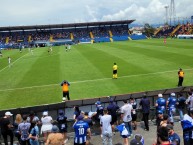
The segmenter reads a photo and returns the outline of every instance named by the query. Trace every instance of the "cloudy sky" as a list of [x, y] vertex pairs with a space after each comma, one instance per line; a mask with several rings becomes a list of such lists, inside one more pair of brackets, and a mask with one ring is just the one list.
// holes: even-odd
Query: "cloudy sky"
[[[171, 0], [0, 0], [0, 26], [10, 26], [31, 25], [52, 24], [71, 23], [82, 22], [105, 21], [117, 20], [136, 19], [135, 24], [142, 24], [146, 23], [153, 24], [161, 24], [165, 22], [165, 18], [166, 12], [164, 6], [169, 5]], [[193, 0], [175, 0], [175, 4], [176, 16], [180, 19], [186, 19], [193, 15]]]

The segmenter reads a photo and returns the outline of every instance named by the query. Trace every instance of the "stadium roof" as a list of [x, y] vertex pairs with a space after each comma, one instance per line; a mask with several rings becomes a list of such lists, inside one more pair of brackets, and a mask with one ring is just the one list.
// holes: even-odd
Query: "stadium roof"
[[122, 20], [120, 21], [110, 21], [96, 22], [80, 23], [76, 23], [64, 24], [60, 24], [44, 25], [40, 25], [24, 26], [12, 26], [4, 27], [0, 27], [0, 31], [17, 31], [24, 30], [41, 29], [51, 29], [66, 28], [85, 27], [107, 25], [123, 25], [130, 24], [136, 20]]

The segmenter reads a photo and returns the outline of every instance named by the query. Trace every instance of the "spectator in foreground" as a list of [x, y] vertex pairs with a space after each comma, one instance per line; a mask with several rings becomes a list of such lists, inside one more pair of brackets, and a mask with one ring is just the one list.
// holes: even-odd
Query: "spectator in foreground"
[[157, 136], [157, 142], [152, 145], [171, 145], [169, 141], [169, 139], [168, 128], [166, 127], [160, 127], [159, 129], [158, 127]]
[[[183, 112], [186, 106], [186, 99], [181, 92], [180, 94], [179, 92], [179, 96], [177, 100], [177, 107], [179, 112], [180, 118], [180, 120], [183, 120], [183, 117], [184, 113]], [[189, 112], [189, 107], [188, 110]]]
[[143, 119], [145, 126], [145, 130], [148, 131], [149, 131], [149, 123], [148, 119], [149, 119], [150, 105], [150, 100], [148, 99], [146, 94], [144, 94], [143, 97], [140, 102], [140, 106], [142, 106], [143, 118]]
[[180, 145], [180, 138], [178, 134], [174, 132], [173, 125], [169, 124], [166, 126], [168, 129], [169, 135], [169, 139], [170, 143], [176, 145]]
[[51, 131], [52, 127], [52, 117], [50, 116], [48, 116], [48, 112], [46, 110], [45, 112], [44, 110], [43, 115], [41, 119], [42, 125], [41, 129], [41, 133], [43, 133], [44, 141], [45, 143], [46, 141], [48, 136]]
[[86, 141], [87, 133], [89, 138], [91, 137], [91, 135], [90, 129], [88, 123], [83, 121], [83, 117], [84, 116], [80, 115], [77, 117], [77, 121], [74, 123], [73, 127], [75, 132], [74, 145], [86, 145]]
[[18, 125], [22, 122], [22, 118], [21, 114], [17, 114], [15, 118], [15, 120], [13, 124], [14, 128], [14, 133], [15, 137], [19, 140], [17, 141], [20, 142], [20, 138], [21, 136], [18, 129]]
[[170, 122], [173, 126], [174, 125], [174, 121], [173, 117], [175, 112], [176, 112], [176, 107], [177, 101], [175, 93], [171, 93], [171, 94], [168, 99], [167, 102], [168, 114], [170, 118]]
[[39, 136], [39, 129], [37, 125], [37, 122], [33, 121], [32, 122], [30, 128], [30, 132], [29, 137], [30, 141], [29, 139], [30, 143], [30, 145], [39, 145], [39, 140], [38, 142]]
[[129, 139], [132, 134], [132, 130], [131, 123], [132, 119], [131, 114], [132, 109], [133, 109], [131, 104], [127, 103], [127, 100], [123, 100], [124, 104], [121, 108], [121, 118], [125, 124], [125, 126], [129, 133]]
[[119, 129], [120, 134], [123, 139], [123, 145], [129, 145], [129, 143], [128, 138], [129, 134], [126, 128], [124, 123], [123, 123], [117, 126], [118, 131]]
[[138, 134], [137, 134], [133, 137], [135, 138], [130, 141], [130, 145], [144, 145], [144, 139], [142, 135]]
[[[88, 112], [85, 112], [84, 115], [83, 121], [88, 123], [90, 129], [93, 125], [92, 120], [92, 119], [88, 117]], [[89, 145], [90, 141], [90, 137], [87, 133], [86, 141], [86, 145]]]
[[108, 110], [106, 109], [104, 109], [104, 115], [100, 118], [101, 132], [101, 136], [103, 141], [103, 145], [112, 145], [112, 128], [111, 123], [112, 119], [111, 115], [108, 115]]
[[49, 134], [45, 145], [64, 145], [64, 139], [62, 134], [60, 133], [59, 132], [59, 128], [55, 125], [53, 125], [51, 131], [51, 133]]
[[22, 145], [29, 145], [29, 132], [31, 124], [27, 122], [27, 117], [28, 116], [24, 115], [21, 117], [23, 118], [23, 122], [19, 124], [18, 129], [19, 132], [21, 136], [21, 142], [20, 140], [21, 144]]
[[10, 136], [10, 139], [11, 145], [13, 145], [13, 134], [12, 130], [13, 126], [10, 121], [10, 117], [14, 114], [11, 114], [11, 112], [6, 112], [4, 117], [0, 118], [1, 133], [3, 137], [5, 145], [9, 145], [8, 144], [7, 136]]
[[119, 109], [119, 105], [118, 107], [113, 100], [113, 98], [111, 98], [110, 101], [109, 105], [107, 106], [108, 114], [111, 115], [112, 119], [111, 123], [113, 131], [115, 131], [115, 126], [113, 125], [117, 125], [117, 110]]
[[132, 105], [133, 109], [131, 113], [132, 119], [132, 123], [134, 131], [135, 130], [137, 129], [137, 124], [136, 119], [137, 121], [137, 115], [136, 111], [137, 107], [137, 103], [134, 98], [131, 97], [130, 100], [130, 104]]
[[[156, 108], [156, 116], [157, 118], [158, 114], [159, 111], [165, 113], [166, 109], [166, 99], [162, 97], [164, 96], [162, 94], [158, 94], [158, 99], [157, 99], [155, 104]], [[157, 123], [157, 119], [156, 122]], [[159, 124], [157, 124], [157, 125], [158, 125]]]
[[64, 144], [65, 143], [68, 141], [67, 136], [67, 117], [65, 115], [63, 110], [59, 110], [57, 120], [59, 128], [59, 132], [63, 134], [64, 138], [63, 136], [64, 140]]

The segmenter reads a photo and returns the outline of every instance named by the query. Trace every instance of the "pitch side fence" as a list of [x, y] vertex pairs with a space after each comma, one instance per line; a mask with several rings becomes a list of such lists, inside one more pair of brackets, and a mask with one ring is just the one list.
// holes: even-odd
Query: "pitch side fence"
[[[48, 111], [49, 115], [52, 116], [53, 120], [56, 120], [59, 108], [64, 110], [67, 117], [69, 123], [72, 123], [73, 114], [74, 112], [73, 107], [75, 106], [79, 106], [80, 110], [86, 112], [93, 111], [93, 113], [96, 109], [95, 102], [97, 101], [101, 101], [102, 105], [105, 107], [107, 107], [109, 103], [109, 98], [107, 97], [99, 97], [101, 98], [97, 98], [78, 100], [73, 100], [59, 103], [53, 104], [44, 104], [44, 105], [21, 108], [17, 108], [6, 110], [1, 110], [0, 112], [0, 116], [4, 116], [4, 115], [6, 111], [10, 111], [13, 115], [11, 118], [11, 120], [12, 122], [15, 118], [16, 114], [29, 114], [30, 111], [34, 111], [39, 118], [43, 117], [42, 116], [42, 112], [44, 111]], [[190, 91], [190, 89], [193, 89], [193, 86], [184, 86], [186, 87], [181, 87], [166, 89], [152, 91], [142, 92], [131, 93], [129, 94], [124, 94], [115, 96], [111, 96], [117, 104], [117, 105], [121, 107], [123, 104], [123, 100], [127, 100], [131, 97], [135, 98], [138, 104], [144, 93], [146, 93], [149, 98], [151, 102], [151, 106], [154, 106], [156, 100], [159, 93], [163, 94], [163, 97], [167, 99], [171, 92], [172, 93], [176, 93], [178, 98], [178, 94], [181, 93], [185, 96], [183, 97], [188, 97], [188, 91]], [[138, 117], [140, 117], [141, 116], [139, 111]]]

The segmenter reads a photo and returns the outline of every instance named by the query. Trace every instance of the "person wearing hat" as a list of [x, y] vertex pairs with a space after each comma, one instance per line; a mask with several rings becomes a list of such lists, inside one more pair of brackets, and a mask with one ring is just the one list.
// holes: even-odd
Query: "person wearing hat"
[[112, 119], [111, 123], [113, 131], [115, 131], [115, 125], [118, 125], [117, 120], [117, 111], [120, 107], [114, 102], [113, 98], [110, 98], [109, 103], [108, 107], [107, 105], [108, 114], [111, 115]]
[[169, 124], [166, 126], [168, 128], [169, 138], [170, 143], [177, 145], [180, 145], [180, 138], [178, 134], [174, 132], [173, 125]]
[[[166, 99], [162, 97], [164, 96], [162, 94], [158, 94], [158, 99], [157, 99], [155, 104], [156, 110], [156, 116], [158, 116], [158, 112], [161, 111], [164, 113], [165, 113], [166, 109]], [[156, 122], [157, 122], [157, 121], [156, 120]]]
[[166, 105], [167, 103], [168, 114], [170, 118], [170, 123], [173, 124], [174, 124], [174, 121], [173, 116], [176, 111], [177, 98], [174, 96], [176, 96], [175, 93], [171, 93], [171, 94], [168, 99]]
[[13, 126], [10, 121], [10, 118], [13, 114], [12, 113], [8, 111], [9, 112], [5, 112], [5, 116], [0, 119], [1, 133], [3, 137], [5, 145], [9, 145], [8, 144], [7, 136], [10, 136], [10, 141], [12, 145], [13, 145], [13, 131], [12, 133]]
[[45, 145], [64, 145], [64, 139], [62, 134], [60, 133], [59, 132], [59, 128], [55, 125], [53, 125], [51, 131], [51, 133], [49, 134], [47, 139]]
[[65, 144], [68, 140], [67, 135], [67, 117], [65, 115], [63, 110], [59, 110], [58, 113], [57, 119], [59, 130], [59, 132], [63, 134], [64, 138], [64, 139]]
[[44, 111], [42, 115], [43, 115], [41, 119], [42, 126], [41, 129], [41, 134], [43, 134], [44, 140], [45, 143], [46, 141], [48, 136], [51, 131], [52, 127], [52, 122], [53, 120], [51, 116], [48, 116], [48, 111]]
[[182, 86], [182, 85], [184, 78], [184, 71], [183, 73], [182, 68], [180, 68], [178, 72], [178, 76], [179, 80], [178, 83], [178, 87]]
[[103, 113], [104, 107], [102, 106], [100, 101], [98, 101], [94, 104], [96, 105], [96, 110], [94, 114], [93, 112], [92, 118], [93, 116], [95, 120], [99, 121], [101, 116], [103, 116]]
[[69, 89], [70, 83], [68, 81], [64, 80], [61, 84], [63, 92], [63, 96], [62, 100], [65, 101], [66, 100], [66, 96], [69, 101], [70, 99], [69, 93]]
[[148, 131], [149, 131], [149, 120], [148, 122], [149, 118], [150, 106], [150, 102], [149, 97], [148, 99], [146, 94], [143, 94], [143, 98], [141, 99], [139, 104], [142, 108], [143, 115], [143, 119], [145, 126], [145, 130]]
[[88, 137], [91, 138], [91, 133], [90, 128], [87, 122], [83, 121], [83, 118], [85, 118], [81, 115], [80, 114], [77, 118], [77, 120], [74, 124], [73, 127], [75, 132], [74, 145], [86, 145], [86, 139], [88, 133]]

